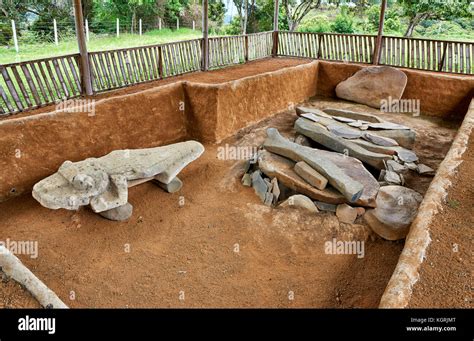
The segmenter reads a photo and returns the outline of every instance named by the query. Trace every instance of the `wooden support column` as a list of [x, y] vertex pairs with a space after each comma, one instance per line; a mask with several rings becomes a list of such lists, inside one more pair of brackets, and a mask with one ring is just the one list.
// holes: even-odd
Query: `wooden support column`
[[202, 5], [203, 6], [202, 13], [202, 30], [203, 34], [202, 45], [202, 69], [203, 71], [207, 71], [209, 67], [209, 48], [208, 27], [208, 0], [203, 0]]
[[381, 2], [381, 6], [379, 24], [378, 32], [376, 40], [376, 43], [373, 56], [372, 61], [374, 65], [378, 65], [380, 61], [380, 57], [382, 48], [383, 36], [383, 32], [385, 17], [385, 12], [387, 5], [387, 0], [382, 0]]
[[84, 31], [83, 20], [83, 16], [82, 9], [81, 0], [73, 0], [74, 7], [75, 21], [76, 35], [78, 43], [79, 48], [81, 65], [80, 64], [82, 94], [88, 95], [92, 95], [93, 91], [91, 79], [91, 73], [85, 35]]
[[273, 42], [272, 53], [272, 57], [276, 57], [278, 54], [278, 32], [279, 12], [279, 0], [274, 0], [274, 11], [273, 30]]

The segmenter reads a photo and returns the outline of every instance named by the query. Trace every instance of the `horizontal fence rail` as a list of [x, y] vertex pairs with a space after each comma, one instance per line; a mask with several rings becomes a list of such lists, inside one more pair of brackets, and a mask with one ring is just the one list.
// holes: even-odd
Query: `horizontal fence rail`
[[16, 63], [0, 65], [0, 94], [1, 98], [0, 103], [0, 114], [10, 114], [54, 103], [61, 100], [77, 97], [81, 94], [81, 84], [79, 54], [71, 54], [62, 56]]
[[[376, 35], [292, 32], [280, 31], [278, 32], [265, 32], [233, 36], [210, 37], [208, 49], [209, 69], [215, 69], [273, 56], [285, 56], [373, 64], [376, 47]], [[203, 51], [204, 39], [189, 40], [146, 46], [94, 52], [88, 53], [93, 89], [96, 93], [192, 72], [203, 70]], [[8, 115], [77, 97], [82, 94], [80, 54], [72, 54], [61, 56], [9, 64], [0, 65], [0, 115]], [[402, 37], [382, 36], [379, 64], [416, 69], [461, 74], [474, 74], [474, 42], [449, 41]]]

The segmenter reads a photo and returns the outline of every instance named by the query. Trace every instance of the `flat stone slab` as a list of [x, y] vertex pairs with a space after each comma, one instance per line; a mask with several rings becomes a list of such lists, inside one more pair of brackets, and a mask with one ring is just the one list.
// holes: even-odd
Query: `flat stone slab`
[[352, 76], [336, 85], [336, 93], [337, 97], [358, 103], [365, 104], [374, 108], [381, 108], [383, 101], [394, 100], [399, 100], [402, 96], [407, 83], [407, 76], [401, 71], [395, 68], [386, 66], [374, 66], [370, 67], [366, 67], [358, 71]]
[[394, 130], [410, 130], [410, 128], [406, 126], [399, 124], [386, 121], [378, 123], [370, 123], [369, 126], [370, 128], [375, 129]]
[[330, 115], [330, 117], [338, 116], [339, 117], [343, 117], [359, 121], [363, 121], [369, 123], [376, 123], [383, 122], [383, 120], [377, 116], [369, 113], [361, 113], [348, 110], [332, 108], [326, 108], [322, 111]]
[[346, 139], [355, 139], [359, 138], [363, 135], [360, 131], [356, 130], [336, 124], [331, 124], [327, 126], [327, 130], [328, 130], [335, 135]]
[[378, 169], [384, 169], [384, 160], [388, 160], [392, 157], [385, 154], [374, 153], [350, 141], [332, 134], [317, 124], [303, 118], [298, 118], [295, 123], [295, 130], [300, 133], [310, 138], [316, 142], [330, 149], [339, 153], [343, 153], [356, 158]]
[[318, 109], [305, 107], [299, 106], [298, 105], [295, 109], [298, 116], [301, 116], [309, 114], [310, 115], [314, 115], [325, 118], [332, 119], [331, 115], [329, 115], [326, 113]]
[[362, 138], [374, 144], [381, 146], [390, 147], [397, 146], [399, 145], [397, 141], [393, 139], [386, 137], [381, 136], [367, 132], [366, 131], [363, 135], [362, 133]]
[[33, 197], [42, 205], [51, 209], [57, 209], [62, 208], [76, 211], [80, 206], [90, 205], [93, 211], [97, 213], [107, 211], [125, 205], [128, 201], [128, 187], [134, 185], [154, 179], [164, 184], [169, 184], [185, 166], [199, 157], [204, 151], [204, 147], [197, 141], [187, 141], [166, 146], [153, 148], [129, 150], [117, 150], [99, 158], [90, 158], [83, 161], [75, 162], [67, 161], [62, 164], [56, 173], [38, 182], [33, 188]]

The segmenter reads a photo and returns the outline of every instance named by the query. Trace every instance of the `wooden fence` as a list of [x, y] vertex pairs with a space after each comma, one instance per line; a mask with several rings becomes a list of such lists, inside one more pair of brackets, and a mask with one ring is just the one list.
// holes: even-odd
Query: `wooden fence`
[[[371, 64], [374, 60], [376, 35], [366, 35], [322, 33], [306, 33], [281, 31], [209, 38], [209, 68], [214, 69], [272, 56], [286, 56]], [[170, 43], [89, 53], [93, 89], [95, 93], [201, 70], [203, 66], [203, 38]], [[82, 95], [80, 54], [62, 56], [10, 64], [0, 65], [0, 115], [7, 115], [39, 107]], [[465, 74], [474, 74], [474, 43], [384, 36], [382, 40], [379, 64], [434, 71]]]
[[0, 65], [0, 72], [2, 77], [0, 83], [0, 114], [9, 114], [23, 111], [27, 109], [36, 108], [53, 103], [64, 98], [73, 98], [81, 95], [81, 86], [79, 62], [79, 54], [71, 54], [62, 56], [10, 64]]
[[329, 60], [368, 63], [372, 63], [372, 61], [375, 45], [375, 35], [336, 34], [328, 33], [318, 34], [314, 33], [292, 32], [283, 31], [279, 33], [279, 55], [284, 56], [315, 58]]
[[[473, 56], [474, 52], [474, 42], [469, 42], [434, 40], [414, 38], [383, 36], [379, 64], [417, 69], [452, 73], [469, 74], [474, 74]], [[337, 61], [365, 63], [373, 64], [374, 58], [376, 35], [370, 35], [286, 32], [279, 32], [279, 56], [286, 56], [312, 58]]]

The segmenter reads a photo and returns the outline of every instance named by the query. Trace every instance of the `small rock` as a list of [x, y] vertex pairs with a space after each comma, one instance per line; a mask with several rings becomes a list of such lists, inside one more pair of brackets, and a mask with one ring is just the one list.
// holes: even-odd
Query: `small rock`
[[368, 141], [377, 145], [388, 147], [397, 146], [399, 145], [398, 142], [393, 139], [386, 137], [384, 137], [380, 136], [366, 132], [362, 134], [362, 138]]
[[303, 146], [307, 146], [310, 147], [311, 145], [310, 141], [306, 136], [299, 134], [295, 139], [295, 141], [294, 142], [298, 144]]
[[265, 194], [264, 205], [269, 206], [271, 206], [274, 200], [273, 195], [272, 193], [268, 192], [266, 193]]
[[433, 176], [435, 173], [434, 169], [426, 165], [422, 164], [418, 164], [417, 167], [416, 171], [421, 175], [428, 175]]
[[402, 179], [400, 175], [395, 172], [391, 171], [386, 171], [383, 180], [386, 182], [390, 184], [397, 185], [401, 185], [402, 183]]
[[338, 218], [340, 222], [344, 223], [353, 224], [356, 219], [358, 215], [358, 210], [346, 204], [340, 204], [339, 206], [338, 204], [336, 211], [336, 215]]
[[402, 148], [398, 150], [397, 151], [397, 155], [399, 159], [405, 163], [408, 162], [417, 162], [418, 160], [418, 159], [417, 155], [413, 152], [409, 150]]
[[243, 176], [241, 181], [244, 186], [251, 187], [252, 183], [251, 176], [249, 173], [245, 173], [244, 176]]
[[271, 180], [272, 186], [271, 192], [273, 195], [273, 204], [275, 204], [277, 203], [281, 193], [280, 188], [278, 183], [278, 179], [275, 177]]
[[335, 214], [337, 207], [337, 205], [323, 202], [319, 201], [314, 201], [314, 203], [319, 210], [323, 211], [334, 212]]
[[317, 213], [318, 211], [317, 207], [315, 205], [311, 199], [306, 196], [298, 194], [290, 197], [287, 200], [280, 204], [281, 207], [292, 207], [303, 208], [313, 213]]
[[125, 203], [127, 204], [105, 211], [98, 213], [103, 217], [110, 220], [117, 221], [124, 221], [130, 218], [132, 214], [133, 210], [133, 206], [129, 203]]
[[328, 181], [325, 177], [315, 170], [304, 161], [301, 161], [295, 164], [294, 171], [312, 186], [322, 190], [326, 187]]
[[359, 217], [365, 214], [365, 210], [366, 211], [364, 207], [358, 207], [354, 208], [357, 210], [357, 216]]
[[410, 170], [416, 171], [418, 167], [417, 166], [415, 163], [411, 162], [405, 162], [404, 165], [405, 166]]
[[381, 170], [378, 178], [379, 181], [383, 181], [387, 171], [385, 170]]
[[387, 170], [400, 174], [407, 172], [408, 168], [406, 166], [399, 163], [393, 160], [387, 160], [386, 163]]

